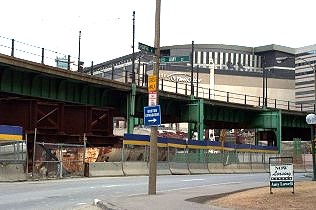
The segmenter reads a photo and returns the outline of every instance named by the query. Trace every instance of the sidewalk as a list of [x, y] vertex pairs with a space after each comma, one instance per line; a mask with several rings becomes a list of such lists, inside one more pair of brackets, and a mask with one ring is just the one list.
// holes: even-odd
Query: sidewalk
[[[194, 191], [186, 192], [173, 191], [171, 192], [166, 192], [158, 193], [155, 195], [142, 195], [132, 196], [124, 198], [110, 199], [106, 201], [102, 201], [101, 205], [96, 205], [104, 209], [111, 208], [116, 210], [120, 210], [124, 209], [129, 210], [181, 210], [210, 210], [208, 209], [220, 210], [224, 208], [212, 207], [207, 204], [203, 204], [203, 197], [201, 198], [200, 203], [188, 200], [196, 197], [196, 195], [201, 195], [200, 192], [192, 192]], [[198, 197], [196, 201], [199, 201]]]
[[214, 206], [210, 206], [208, 202], [211, 196], [229, 192], [236, 191], [244, 189], [258, 187], [263, 186], [267, 186], [268, 183], [258, 183], [251, 186], [239, 183], [238, 182], [225, 185], [211, 185], [199, 187], [184, 189], [167, 191], [159, 192], [155, 195], [149, 195], [145, 194], [122, 197], [110, 197], [97, 202], [94, 206], [88, 206], [80, 208], [80, 210], [94, 209], [98, 209], [96, 205], [100, 209], [115, 210], [180, 210], [210, 210], [208, 209], [217, 210], [222, 210], [227, 209]]

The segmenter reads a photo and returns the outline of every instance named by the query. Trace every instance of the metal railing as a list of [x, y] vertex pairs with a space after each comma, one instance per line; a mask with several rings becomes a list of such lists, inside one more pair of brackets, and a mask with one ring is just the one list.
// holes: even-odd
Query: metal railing
[[[51, 50], [29, 44], [5, 37], [0, 36], [0, 52], [7, 55], [47, 65], [56, 67], [58, 62], [65, 62], [65, 69], [70, 70], [70, 64], [74, 63], [78, 58]], [[182, 82], [173, 82], [168, 80], [160, 79], [159, 82], [159, 90], [171, 92], [184, 95], [193, 95], [199, 98], [242, 104], [254, 106], [264, 107], [264, 101], [262, 97], [253, 95], [230, 92], [219, 90], [202, 87], [198, 87], [194, 86], [194, 91], [192, 94], [190, 84]], [[102, 77], [124, 83], [132, 83], [133, 73], [135, 76], [135, 82], [137, 86], [147, 87], [147, 75], [145, 69], [140, 67], [143, 63], [136, 63], [137, 68], [134, 73], [128, 66], [124, 66], [124, 64], [116, 66], [113, 65], [112, 68], [100, 71], [95, 76]], [[275, 98], [266, 98], [267, 102], [266, 107], [271, 108], [289, 110], [311, 112], [315, 112], [316, 108], [315, 104], [299, 104], [293, 101], [289, 101]], [[91, 67], [92, 71], [87, 74], [93, 74], [93, 64]], [[77, 65], [76, 70], [79, 69]]]
[[8, 38], [6, 37], [0, 36], [0, 52], [3, 54], [18, 58], [43, 64], [50, 66], [56, 67], [58, 62], [63, 64], [59, 65], [64, 67], [64, 69], [70, 70], [70, 65], [75, 62], [78, 58], [77, 57], [68, 55], [52, 50], [30, 44], [13, 39]]

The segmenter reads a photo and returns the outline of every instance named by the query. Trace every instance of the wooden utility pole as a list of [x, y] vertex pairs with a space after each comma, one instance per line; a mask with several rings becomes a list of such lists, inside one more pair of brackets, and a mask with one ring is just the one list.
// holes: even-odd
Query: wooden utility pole
[[[150, 141], [150, 149], [149, 170], [149, 177], [148, 194], [151, 195], [155, 195], [156, 193], [156, 189], [157, 167], [157, 139], [158, 127], [156, 126], [152, 126], [151, 128]], [[155, 37], [154, 44], [155, 52], [153, 62], [154, 60], [154, 65], [153, 76], [156, 76], [157, 98], [157, 106], [159, 103], [159, 69], [160, 47], [160, 16], [161, 0], [156, 0], [156, 4], [155, 23]]]

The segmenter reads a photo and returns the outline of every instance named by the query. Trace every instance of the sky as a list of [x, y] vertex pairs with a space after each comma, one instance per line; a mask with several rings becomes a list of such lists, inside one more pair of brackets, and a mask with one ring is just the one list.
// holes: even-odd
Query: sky
[[[79, 55], [79, 31], [81, 31], [80, 50], [81, 60], [85, 62], [85, 66], [89, 66], [92, 61], [97, 64], [132, 53], [133, 33], [133, 11], [135, 11], [135, 51], [137, 51], [138, 42], [154, 46], [156, 0], [31, 0], [12, 0], [1, 2], [0, 54], [4, 42], [9, 42], [4, 37], [61, 53], [71, 55], [73, 59]], [[244, 0], [161, 0], [160, 46], [191, 44], [192, 40], [196, 44], [224, 44], [254, 47], [271, 44], [276, 44], [296, 48], [316, 44], [315, 10], [316, 2], [309, 0], [268, 0], [262, 1]]]

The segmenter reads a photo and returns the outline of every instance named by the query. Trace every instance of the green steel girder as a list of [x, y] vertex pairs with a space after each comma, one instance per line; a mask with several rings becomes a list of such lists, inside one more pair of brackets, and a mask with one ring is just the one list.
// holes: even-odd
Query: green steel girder
[[39, 74], [35, 74], [31, 72], [16, 71], [7, 68], [1, 70], [0, 90], [4, 92], [12, 93], [29, 96], [49, 99], [62, 101], [67, 102], [102, 106], [104, 95], [104, 88], [100, 87], [95, 87], [88, 84], [83, 84], [78, 81], [71, 80], [54, 77], [50, 77], [45, 75]]
[[220, 121], [230, 123], [249, 124], [249, 118], [250, 118], [252, 114], [248, 111], [240, 109], [234, 109], [226, 107], [221, 107], [209, 105], [210, 106], [205, 106], [204, 112], [205, 120], [208, 121], [215, 121], [219, 122]]
[[282, 117], [282, 127], [300, 128], [310, 128], [310, 124], [309, 126], [306, 122], [306, 116], [300, 116], [285, 114], [283, 114]]
[[259, 113], [253, 118], [251, 123], [254, 127], [255, 128], [261, 128], [274, 129], [279, 127], [280, 125], [281, 127], [281, 111], [277, 110], [263, 110]]

